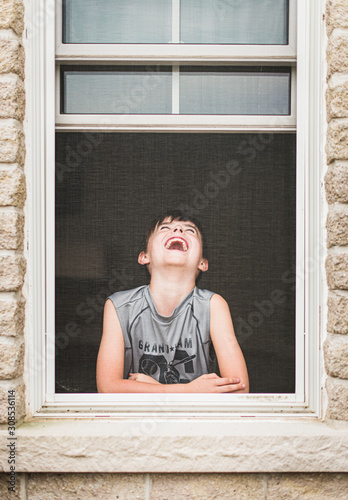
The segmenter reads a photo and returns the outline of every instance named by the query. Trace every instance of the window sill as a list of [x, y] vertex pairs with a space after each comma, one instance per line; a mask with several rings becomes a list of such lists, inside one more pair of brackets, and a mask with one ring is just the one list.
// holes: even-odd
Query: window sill
[[[281, 420], [252, 419], [252, 421], [207, 419], [165, 420], [144, 419], [140, 420], [88, 420], [42, 420], [22, 424], [16, 431], [16, 472], [164, 472], [347, 472], [348, 454], [348, 423], [334, 421], [323, 423], [317, 420]], [[7, 428], [0, 431], [1, 449], [5, 450], [8, 443]], [[0, 467], [8, 471], [7, 456], [4, 452], [0, 459]]]

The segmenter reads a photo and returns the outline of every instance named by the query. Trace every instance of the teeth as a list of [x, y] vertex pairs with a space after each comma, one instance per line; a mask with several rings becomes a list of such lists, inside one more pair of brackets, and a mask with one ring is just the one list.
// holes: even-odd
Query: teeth
[[181, 243], [182, 247], [184, 251], [187, 251], [187, 247], [186, 243], [183, 239], [179, 238], [171, 238], [167, 243], [165, 247], [168, 249], [170, 248], [172, 243], [177, 242]]

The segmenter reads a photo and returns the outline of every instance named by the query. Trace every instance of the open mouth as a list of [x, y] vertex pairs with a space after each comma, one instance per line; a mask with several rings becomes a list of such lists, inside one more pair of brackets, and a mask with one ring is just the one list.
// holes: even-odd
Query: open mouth
[[165, 245], [165, 248], [169, 250], [177, 250], [185, 252], [188, 250], [188, 244], [183, 238], [177, 237], [173, 237], [168, 239]]

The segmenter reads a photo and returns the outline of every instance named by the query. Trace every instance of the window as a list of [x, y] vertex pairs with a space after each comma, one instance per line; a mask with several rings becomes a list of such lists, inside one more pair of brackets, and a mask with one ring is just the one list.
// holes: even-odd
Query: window
[[[145, 278], [135, 261], [145, 221], [169, 207], [180, 208], [202, 220], [211, 247], [210, 270], [198, 286], [219, 292], [229, 301], [235, 328], [247, 362], [253, 396], [237, 395], [226, 397], [176, 395], [165, 402], [167, 411], [230, 412], [312, 411], [309, 374], [314, 372], [314, 356], [304, 349], [311, 341], [306, 336], [305, 298], [307, 282], [297, 272], [304, 267], [308, 235], [305, 231], [306, 161], [305, 109], [300, 106], [306, 100], [305, 47], [297, 52], [297, 2], [293, 0], [238, 0], [98, 1], [66, 0], [57, 4], [55, 91], [55, 159], [52, 153], [52, 135], [48, 136], [47, 211], [47, 345], [46, 411], [66, 405], [111, 406], [114, 411], [145, 411], [164, 400], [156, 395], [95, 395], [95, 364], [102, 326], [102, 311], [106, 297], [115, 291], [145, 284]], [[52, 119], [52, 106], [48, 105], [48, 114]]]

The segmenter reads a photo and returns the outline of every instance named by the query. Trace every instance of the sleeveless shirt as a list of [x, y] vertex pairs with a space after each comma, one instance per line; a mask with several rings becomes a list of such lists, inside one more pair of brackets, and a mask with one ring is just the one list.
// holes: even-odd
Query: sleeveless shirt
[[119, 319], [123, 334], [125, 347], [124, 364], [124, 379], [128, 378], [130, 373], [145, 373], [163, 384], [182, 383], [187, 383], [210, 371], [210, 355], [213, 351], [210, 336], [210, 302], [213, 292], [195, 287], [174, 310], [171, 316], [167, 317], [158, 313], [150, 292], [149, 285], [115, 293], [109, 297], [114, 305]]

